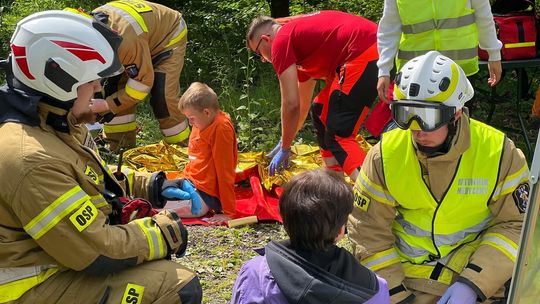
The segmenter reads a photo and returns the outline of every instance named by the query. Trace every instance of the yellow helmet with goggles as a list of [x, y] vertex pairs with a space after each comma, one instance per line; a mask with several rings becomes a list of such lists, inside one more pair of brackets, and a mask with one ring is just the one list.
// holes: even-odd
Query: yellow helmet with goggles
[[473, 88], [462, 69], [452, 60], [436, 51], [430, 51], [424, 55], [416, 57], [405, 64], [396, 76], [394, 91], [395, 102], [391, 106], [393, 119], [402, 130], [408, 128], [426, 131], [433, 131], [450, 122], [454, 116], [456, 111], [460, 110], [466, 102], [472, 98], [474, 94]]

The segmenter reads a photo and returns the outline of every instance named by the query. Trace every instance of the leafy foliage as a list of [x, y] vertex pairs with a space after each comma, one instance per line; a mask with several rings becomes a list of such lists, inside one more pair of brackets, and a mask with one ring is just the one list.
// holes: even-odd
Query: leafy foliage
[[187, 85], [195, 80], [207, 83], [218, 92], [223, 110], [230, 114], [237, 128], [239, 146], [240, 150], [262, 150], [272, 145], [279, 137], [279, 89], [275, 75], [269, 65], [265, 65], [255, 60], [245, 46], [245, 32], [247, 26], [256, 15], [269, 14], [269, 8], [266, 1], [243, 0], [227, 2], [216, 0], [205, 1], [189, 0], [181, 3], [179, 10], [183, 12], [189, 29], [188, 53], [181, 82]]
[[[233, 0], [229, 1], [213, 0], [185, 0], [180, 2], [172, 0], [162, 0], [157, 2], [179, 10], [183, 15], [188, 25], [188, 49], [180, 82], [184, 88], [194, 81], [206, 82], [219, 94], [221, 107], [230, 115], [236, 126], [240, 150], [269, 150], [280, 138], [280, 100], [279, 87], [276, 76], [270, 64], [264, 64], [256, 60], [245, 46], [245, 35], [246, 29], [251, 20], [258, 15], [270, 15], [270, 9], [268, 0]], [[23, 17], [35, 12], [50, 9], [61, 9], [65, 7], [81, 7], [88, 11], [107, 2], [94, 0], [85, 1], [67, 0], [0, 0], [0, 58], [5, 58], [8, 52], [9, 40], [17, 21]], [[319, 10], [332, 9], [345, 11], [363, 16], [377, 22], [382, 14], [383, 0], [290, 0], [290, 14], [308, 13]], [[139, 135], [139, 144], [151, 143], [161, 139], [149, 106], [142, 104], [139, 108], [138, 124], [142, 126], [142, 131]], [[298, 141], [313, 141], [314, 135], [307, 127], [298, 137]]]
[[379, 0], [351, 0], [347, 1], [331, 0], [306, 0], [302, 1], [291, 1], [291, 14], [307, 13], [319, 10], [338, 10], [355, 14], [362, 16], [375, 22], [379, 20], [382, 15], [383, 1]]
[[0, 0], [0, 6], [2, 7], [2, 11], [0, 11], [0, 39], [1, 43], [0, 54], [0, 58], [4, 58], [7, 54], [9, 45], [9, 41], [17, 23], [20, 19], [33, 13], [45, 10], [60, 10], [66, 7], [81, 8], [90, 11], [94, 8], [100, 5], [103, 1], [89, 0], [85, 1], [65, 0]]
[[[264, 64], [254, 59], [245, 46], [245, 35], [246, 29], [251, 20], [258, 15], [270, 15], [269, 1], [259, 0], [239, 0], [231, 1], [209, 0], [188, 0], [182, 1], [162, 0], [157, 2], [179, 10], [183, 15], [188, 25], [188, 49], [181, 78], [181, 82], [183, 89], [195, 81], [205, 82], [215, 89], [220, 98], [220, 103], [224, 111], [230, 114], [237, 130], [240, 150], [268, 150], [280, 139], [280, 102], [279, 87], [276, 76], [270, 64]], [[8, 53], [9, 40], [17, 21], [23, 17], [35, 12], [50, 9], [61, 9], [65, 7], [81, 7], [89, 12], [106, 1], [42, 0], [0, 0], [4, 11], [0, 15], [0, 38], [1, 42], [0, 57], [4, 58]], [[301, 1], [295, 0], [290, 5], [292, 14], [312, 12], [321, 9], [339, 9], [355, 13], [359, 12], [377, 19], [383, 2], [372, 0], [336, 1]], [[150, 108], [143, 104], [139, 106], [138, 122], [142, 127], [142, 131], [139, 135], [139, 143], [152, 143], [161, 138], [153, 120]], [[315, 137], [307, 127], [297, 138], [301, 141], [312, 141]]]
[[[188, 49], [181, 78], [182, 88], [186, 87], [193, 81], [205, 82], [214, 88], [219, 95], [222, 108], [231, 115], [236, 127], [241, 150], [268, 151], [280, 138], [280, 97], [278, 81], [271, 65], [258, 62], [245, 47], [245, 34], [247, 26], [253, 18], [261, 14], [270, 15], [268, 0], [162, 0], [158, 2], [181, 11], [188, 25]], [[178, 261], [198, 272], [205, 292], [204, 303], [225, 303], [230, 299], [232, 284], [241, 265], [255, 254], [250, 249], [263, 246], [271, 239], [280, 239], [285, 236], [279, 225], [258, 224], [254, 226], [232, 229], [189, 226], [190, 237], [188, 253]], [[104, 4], [107, 0], [0, 0], [0, 58], [5, 58], [8, 51], [9, 41], [17, 21], [32, 13], [49, 9], [61, 9], [65, 7], [81, 7], [89, 11], [98, 6]], [[307, 13], [324, 9], [335, 9], [361, 15], [373, 21], [378, 21], [382, 13], [383, 0], [290, 0], [290, 14]], [[157, 142], [162, 138], [148, 102], [138, 105], [137, 123], [143, 128], [138, 135], [138, 143], [142, 145]], [[493, 121], [503, 125], [516, 126], [516, 119], [508, 114], [516, 112], [511, 103], [498, 104]], [[489, 112], [490, 104], [480, 97], [472, 115], [482, 120]], [[296, 140], [310, 142], [315, 138], [307, 127]], [[510, 91], [516, 76], [509, 73], [511, 80], [508, 84], [502, 83], [497, 87], [499, 91]], [[529, 130], [539, 129], [533, 120], [526, 121]], [[522, 105], [523, 113], [530, 111], [530, 100]], [[515, 135], [517, 145], [523, 148], [523, 140]], [[484, 86], [487, 76], [480, 74], [480, 81]], [[536, 73], [532, 88], [539, 86]], [[107, 155], [113, 164], [116, 155]], [[531, 139], [537, 134], [533, 131]], [[510, 93], [508, 99], [514, 98]], [[342, 245], [347, 246], [345, 239]]]
[[[245, 46], [245, 36], [246, 28], [253, 18], [259, 15], [269, 15], [271, 11], [267, 0], [239, 0], [231, 1], [209, 0], [188, 0], [182, 1], [162, 0], [157, 2], [179, 10], [183, 15], [188, 25], [188, 49], [180, 82], [184, 88], [194, 81], [206, 82], [219, 94], [221, 106], [225, 112], [229, 113], [236, 127], [240, 150], [268, 150], [280, 139], [280, 100], [279, 87], [276, 76], [270, 64], [264, 64], [254, 59]], [[37, 11], [67, 7], [81, 7], [89, 11], [105, 2], [93, 0], [89, 1], [59, 0], [0, 0], [5, 10], [0, 16], [0, 36], [1, 44], [0, 57], [5, 57], [8, 50], [9, 40], [17, 21], [23, 17]], [[291, 14], [307, 13], [322, 9], [338, 9], [355, 13], [359, 13], [376, 20], [380, 14], [382, 2], [377, 0], [329, 1], [316, 0], [308, 1], [292, 0], [290, 4]], [[139, 135], [139, 143], [152, 143], [161, 138], [153, 120], [150, 108], [144, 104], [139, 106], [138, 122], [142, 127], [142, 131]], [[307, 127], [298, 137], [299, 141], [313, 141], [314, 135]]]

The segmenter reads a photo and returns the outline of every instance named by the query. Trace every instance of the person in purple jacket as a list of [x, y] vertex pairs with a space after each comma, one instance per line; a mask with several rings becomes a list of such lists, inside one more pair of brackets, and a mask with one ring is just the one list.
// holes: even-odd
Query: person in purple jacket
[[234, 285], [231, 304], [263, 303], [267, 304], [288, 303], [307, 303], [312, 304], [325, 303], [358, 303], [381, 304], [390, 303], [388, 287], [384, 279], [377, 277], [375, 273], [363, 266], [346, 250], [335, 245], [344, 235], [347, 219], [353, 208], [353, 193], [351, 187], [339, 173], [326, 169], [303, 172], [290, 180], [285, 186], [279, 201], [279, 205], [284, 227], [290, 239], [279, 242], [272, 241], [266, 245], [264, 256], [254, 257], [243, 265]]

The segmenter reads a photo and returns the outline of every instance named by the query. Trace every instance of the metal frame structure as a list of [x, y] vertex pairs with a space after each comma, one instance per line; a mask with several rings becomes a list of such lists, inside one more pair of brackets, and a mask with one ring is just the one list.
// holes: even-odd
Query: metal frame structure
[[539, 303], [540, 295], [540, 224], [538, 215], [540, 204], [540, 186], [538, 182], [540, 177], [540, 135], [537, 139], [530, 172], [531, 190], [529, 197], [529, 201], [519, 244], [519, 248], [507, 302], [509, 304], [520, 304]]

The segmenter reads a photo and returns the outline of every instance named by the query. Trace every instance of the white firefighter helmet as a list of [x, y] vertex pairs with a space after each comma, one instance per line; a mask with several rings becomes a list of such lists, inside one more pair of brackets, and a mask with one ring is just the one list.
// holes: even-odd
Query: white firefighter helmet
[[11, 39], [11, 57], [13, 74], [20, 82], [33, 89], [61, 101], [68, 101], [77, 98], [77, 86], [88, 82], [120, 73], [123, 69], [117, 55], [117, 50], [122, 38], [106, 25], [97, 21], [87, 14], [70, 11], [51, 10], [33, 14], [18, 22], [14, 33]]
[[471, 99], [474, 94], [474, 90], [462, 69], [452, 60], [436, 51], [431, 51], [409, 61], [404, 65], [396, 76], [394, 91], [394, 96], [398, 103], [401, 102], [408, 103], [409, 101], [413, 103], [423, 102], [430, 103], [441, 103], [446, 106], [453, 107], [457, 110], [461, 109], [467, 101]]

